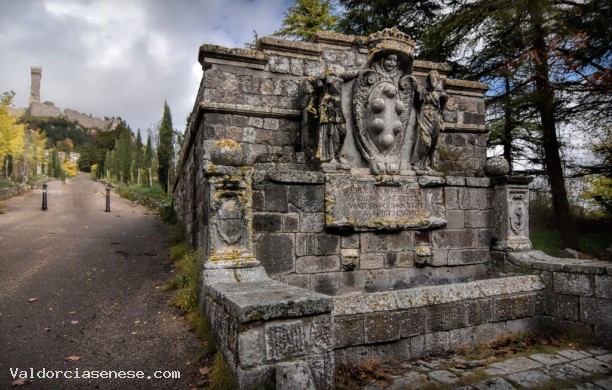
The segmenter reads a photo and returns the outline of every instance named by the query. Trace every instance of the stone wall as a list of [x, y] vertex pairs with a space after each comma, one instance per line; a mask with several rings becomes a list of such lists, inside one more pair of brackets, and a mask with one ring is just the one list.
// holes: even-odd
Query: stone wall
[[466, 281], [485, 277], [492, 236], [493, 218], [491, 181], [486, 178], [446, 177], [448, 184], [440, 195], [444, 200], [445, 215], [448, 223], [445, 229], [426, 231], [405, 230], [388, 232], [367, 232], [348, 234], [332, 234], [325, 232], [325, 212], [323, 175], [312, 172], [281, 171], [259, 176], [261, 181], [254, 183], [253, 202], [253, 224], [256, 246], [255, 252], [268, 274], [283, 282], [331, 295], [347, 293], [383, 291], [426, 285]]
[[453, 285], [425, 287], [389, 292], [334, 297], [334, 327], [336, 347], [336, 362], [339, 366], [359, 363], [372, 358], [380, 360], [396, 359], [402, 361], [421, 358], [455, 349], [489, 343], [505, 335], [525, 334], [536, 331], [540, 324], [538, 316], [542, 313], [543, 291], [545, 286], [538, 276], [520, 276], [508, 278], [485, 280]]
[[538, 273], [546, 285], [545, 302], [543, 313], [543, 318], [547, 327], [570, 335], [586, 336], [612, 346], [612, 263], [605, 261], [579, 259], [557, 258], [549, 256], [540, 251], [527, 251], [516, 253], [509, 252], [503, 256], [505, 260], [504, 267], [508, 272]]

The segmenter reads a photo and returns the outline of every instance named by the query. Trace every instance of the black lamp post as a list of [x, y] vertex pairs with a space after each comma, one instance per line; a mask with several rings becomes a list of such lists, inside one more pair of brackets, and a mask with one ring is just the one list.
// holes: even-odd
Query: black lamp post
[[42, 200], [42, 210], [45, 211], [47, 210], [47, 189], [48, 185], [46, 183], [42, 185], [43, 189]]
[[107, 188], [106, 186], [106, 207], [105, 212], [110, 212], [110, 193], [111, 189], [109, 185]]

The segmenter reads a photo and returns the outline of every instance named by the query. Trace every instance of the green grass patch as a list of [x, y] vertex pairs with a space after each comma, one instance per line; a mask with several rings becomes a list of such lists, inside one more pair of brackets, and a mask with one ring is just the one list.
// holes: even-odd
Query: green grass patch
[[[604, 229], [598, 232], [581, 232], [578, 236], [578, 241], [582, 252], [591, 256], [600, 257], [604, 255], [608, 246], [612, 245], [612, 233], [608, 229]], [[558, 231], [554, 230], [539, 228], [530, 228], [530, 238], [535, 249], [540, 250], [551, 256], [557, 256], [562, 249], [560, 235]]]
[[215, 356], [209, 379], [210, 381], [208, 386], [208, 390], [233, 390], [238, 388], [237, 384], [235, 380], [233, 372], [227, 366], [220, 352], [217, 352]]
[[177, 223], [177, 217], [173, 207], [173, 199], [172, 194], [165, 193], [159, 184], [155, 184], [150, 187], [146, 185], [132, 185], [128, 186], [124, 185], [118, 185], [115, 189], [118, 194], [126, 199], [134, 201], [147, 207], [156, 210], [164, 221], [168, 223], [175, 224]]
[[[199, 276], [201, 268], [201, 261], [198, 252], [188, 251], [175, 261], [174, 265], [177, 271], [176, 276], [166, 283], [165, 291], [176, 290], [175, 296], [173, 302], [177, 307], [186, 312], [190, 312], [194, 310], [198, 310], [199, 280]], [[179, 244], [172, 247], [171, 251], [178, 252], [175, 248], [179, 248], [183, 244]]]

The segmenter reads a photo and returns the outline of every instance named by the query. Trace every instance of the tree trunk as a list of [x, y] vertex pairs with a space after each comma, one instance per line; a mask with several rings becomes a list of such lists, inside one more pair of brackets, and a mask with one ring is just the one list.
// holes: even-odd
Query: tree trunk
[[544, 168], [547, 175], [551, 189], [552, 200], [556, 223], [560, 233], [563, 247], [579, 249], [566, 191], [562, 164], [560, 156], [560, 148], [556, 131], [556, 122], [554, 110], [554, 92], [550, 82], [548, 59], [548, 50], [545, 39], [543, 0], [530, 0], [529, 5], [529, 10], [533, 35], [533, 51], [534, 71], [536, 94], [536, 107], [540, 115], [542, 131], [542, 143], [544, 151]]
[[502, 138], [503, 150], [503, 154], [504, 158], [508, 161], [510, 168], [510, 172], [513, 172], [512, 155], [511, 151], [512, 149], [512, 132], [513, 128], [512, 121], [512, 114], [510, 89], [511, 89], [509, 77], [507, 74], [504, 78], [505, 84], [505, 89], [506, 93], [503, 101], [504, 107], [504, 125]]

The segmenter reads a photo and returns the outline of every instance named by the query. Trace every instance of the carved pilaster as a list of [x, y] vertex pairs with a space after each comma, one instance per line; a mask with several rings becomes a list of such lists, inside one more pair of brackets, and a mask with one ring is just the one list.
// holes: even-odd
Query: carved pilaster
[[532, 177], [524, 176], [503, 176], [501, 177], [493, 178], [495, 193], [495, 201], [494, 210], [496, 210], [495, 232], [493, 249], [500, 250], [517, 250], [532, 249], [532, 244], [529, 238], [529, 184], [532, 180]]

